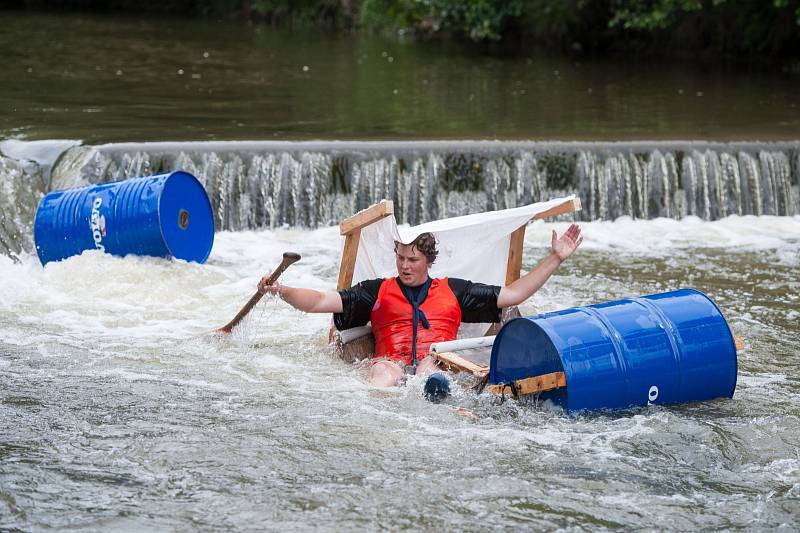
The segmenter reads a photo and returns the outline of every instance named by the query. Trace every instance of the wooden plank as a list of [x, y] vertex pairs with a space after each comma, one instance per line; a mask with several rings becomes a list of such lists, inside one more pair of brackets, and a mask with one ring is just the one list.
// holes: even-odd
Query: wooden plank
[[353, 232], [373, 223], [394, 213], [393, 208], [393, 202], [390, 200], [382, 200], [382, 201], [342, 221], [340, 225], [340, 235], [347, 235]]
[[522, 262], [523, 245], [525, 236], [526, 226], [523, 225], [512, 233], [510, 238], [509, 251], [505, 281], [505, 285], [508, 285], [520, 278]]
[[362, 360], [373, 355], [375, 350], [375, 343], [373, 335], [371, 334], [359, 338], [345, 344], [335, 343], [335, 351], [340, 358], [344, 361], [350, 363]]
[[458, 352], [460, 357], [476, 365], [484, 368], [488, 371], [491, 359], [492, 347], [482, 347]]
[[566, 201], [534, 216], [532, 220], [537, 220], [559, 215], [580, 211], [582, 208], [579, 197]]
[[340, 266], [339, 276], [337, 286], [337, 291], [351, 287], [353, 278], [357, 252], [360, 240], [361, 229], [359, 228], [347, 234], [345, 239]]
[[[505, 285], [508, 285], [520, 278], [522, 262], [522, 253], [526, 226], [523, 225], [512, 233], [509, 246], [509, 254], [507, 263], [506, 278]], [[581, 201], [577, 198], [566, 201], [545, 211], [534, 216], [532, 220], [536, 220], [573, 212], [581, 210]]]
[[[523, 249], [526, 226], [523, 225], [511, 234], [505, 281], [505, 286], [509, 285], [521, 277], [521, 273]], [[532, 220], [536, 220], [581, 210], [581, 202], [577, 197], [566, 201], [545, 211], [534, 216]], [[490, 326], [484, 335], [491, 335], [495, 334], [500, 330], [500, 323], [495, 323]]]
[[445, 352], [441, 353], [432, 353], [431, 355], [435, 357], [437, 361], [443, 365], [447, 369], [456, 372], [463, 371], [472, 373], [474, 375], [479, 376], [485, 374], [488, 370], [488, 366], [479, 365], [462, 357], [454, 352]]
[[734, 336], [734, 340], [735, 348], [737, 352], [744, 350], [745, 346], [745, 341], [743, 337], [739, 336]]
[[474, 421], [479, 421], [481, 417], [479, 417], [472, 412], [463, 407], [458, 407], [455, 412], [459, 415]]
[[[369, 224], [393, 214], [393, 202], [389, 200], [382, 201], [342, 221], [340, 225], [340, 234], [345, 236], [345, 242], [343, 247], [337, 284], [337, 291], [351, 287], [353, 278], [357, 253], [360, 241], [361, 229]], [[374, 338], [371, 334], [356, 341], [338, 347], [337, 351], [340, 357], [348, 362], [362, 359], [374, 352]], [[334, 328], [332, 325], [329, 334], [329, 343], [334, 340]]]
[[[556, 372], [527, 378], [515, 381], [517, 392], [520, 396], [532, 394], [560, 388], [566, 387], [566, 381], [564, 372]], [[502, 395], [511, 396], [511, 389], [510, 385], [498, 384], [488, 386], [487, 390], [496, 395]]]

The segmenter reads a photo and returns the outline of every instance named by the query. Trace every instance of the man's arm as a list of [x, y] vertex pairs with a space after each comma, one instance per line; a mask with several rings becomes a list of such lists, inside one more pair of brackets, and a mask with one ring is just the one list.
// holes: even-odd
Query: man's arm
[[502, 308], [518, 305], [537, 292], [552, 275], [561, 263], [569, 257], [582, 242], [580, 227], [576, 224], [572, 224], [562, 236], [558, 239], [556, 232], [552, 231], [551, 248], [551, 253], [529, 272], [509, 285], [502, 288], [497, 300], [497, 307]]
[[263, 293], [268, 294], [277, 294], [285, 301], [295, 308], [302, 311], [312, 313], [339, 313], [343, 311], [343, 306], [341, 297], [339, 293], [335, 291], [326, 291], [324, 292], [311, 289], [292, 287], [276, 283], [272, 285], [267, 284], [268, 277], [264, 277], [258, 284], [258, 290]]

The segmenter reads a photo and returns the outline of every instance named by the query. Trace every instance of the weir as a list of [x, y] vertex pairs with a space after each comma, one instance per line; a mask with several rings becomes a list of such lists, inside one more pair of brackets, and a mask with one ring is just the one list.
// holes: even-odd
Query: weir
[[212, 201], [216, 230], [238, 230], [289, 226], [310, 228], [337, 224], [340, 220], [385, 198], [393, 200], [397, 221], [414, 225], [441, 218], [518, 206], [565, 194], [579, 194], [584, 209], [576, 215], [582, 220], [613, 219], [622, 216], [644, 219], [660, 217], [681, 218], [690, 214], [710, 221], [730, 215], [769, 215], [790, 216], [800, 212], [800, 141], [769, 143], [655, 142], [521, 142], [475, 141], [364, 142], [357, 141], [130, 143], [80, 147], [68, 142], [62, 151], [50, 150], [42, 157], [41, 143], [0, 143], [0, 209], [0, 249], [10, 255], [32, 250], [31, 226], [37, 202], [49, 191], [185, 169], [200, 180]]

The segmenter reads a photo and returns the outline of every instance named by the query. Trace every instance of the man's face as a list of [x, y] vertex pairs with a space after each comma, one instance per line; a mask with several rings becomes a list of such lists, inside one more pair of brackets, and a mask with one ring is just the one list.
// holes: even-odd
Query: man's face
[[396, 250], [396, 264], [399, 277], [403, 284], [410, 287], [414, 287], [422, 285], [427, 280], [428, 274], [428, 269], [430, 265], [425, 256], [414, 246], [399, 244]]

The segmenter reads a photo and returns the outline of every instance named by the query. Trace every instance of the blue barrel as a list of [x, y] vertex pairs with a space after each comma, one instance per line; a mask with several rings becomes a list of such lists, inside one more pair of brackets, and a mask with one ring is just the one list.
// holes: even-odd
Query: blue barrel
[[119, 256], [130, 254], [177, 258], [202, 263], [209, 257], [214, 237], [214, 221], [210, 203], [202, 184], [189, 173], [178, 171], [171, 173], [49, 193], [40, 202], [35, 216], [34, 235], [37, 253], [43, 265], [79, 254], [86, 250], [97, 249]]
[[737, 358], [733, 335], [719, 308], [708, 296], [694, 289], [682, 289], [677, 291], [576, 308], [511, 320], [498, 333], [492, 348], [489, 381], [495, 385], [553, 372], [565, 372], [566, 387], [542, 393], [542, 398], [551, 400], [569, 412], [599, 409], [616, 409], [653, 404], [673, 404], [733, 396], [737, 378]]

